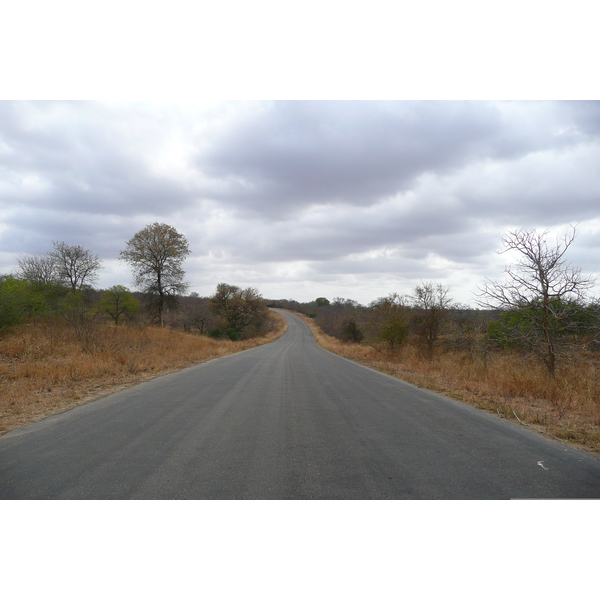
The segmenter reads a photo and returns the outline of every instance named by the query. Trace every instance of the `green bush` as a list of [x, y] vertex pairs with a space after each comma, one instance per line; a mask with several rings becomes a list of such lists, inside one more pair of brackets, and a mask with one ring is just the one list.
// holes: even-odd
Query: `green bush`
[[18, 324], [22, 321], [25, 315], [25, 300], [28, 285], [26, 281], [18, 280], [11, 276], [2, 276], [0, 279], [0, 330], [9, 328]]
[[140, 302], [132, 296], [130, 292], [126, 287], [119, 285], [115, 285], [104, 292], [97, 306], [98, 310], [106, 313], [112, 317], [117, 326], [121, 317], [131, 319], [141, 311]]
[[59, 300], [59, 288], [53, 284], [33, 283], [10, 275], [0, 276], [0, 329], [6, 329], [19, 324], [27, 317], [43, 317], [56, 311]]
[[208, 331], [208, 336], [213, 339], [229, 339], [232, 341], [237, 341], [241, 339], [241, 332], [240, 332], [233, 328], [221, 328], [217, 327], [212, 329]]
[[358, 326], [354, 318], [351, 318], [342, 325], [341, 332], [341, 336], [343, 341], [349, 342], [360, 343], [364, 339], [364, 335]]
[[389, 349], [393, 351], [402, 345], [404, 341], [408, 338], [410, 331], [409, 325], [404, 319], [403, 315], [392, 315], [380, 333], [380, 339], [388, 345]]

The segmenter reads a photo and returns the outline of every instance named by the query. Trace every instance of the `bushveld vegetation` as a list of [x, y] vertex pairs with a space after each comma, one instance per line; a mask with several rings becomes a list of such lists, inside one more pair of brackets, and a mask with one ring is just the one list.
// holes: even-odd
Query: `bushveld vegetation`
[[494, 322], [492, 314], [484, 315], [457, 310], [450, 311], [443, 334], [439, 338], [433, 357], [429, 356], [416, 334], [411, 332], [401, 346], [392, 347], [379, 341], [375, 343], [346, 341], [340, 333], [333, 335], [325, 333], [319, 325], [320, 321], [331, 321], [331, 316], [322, 320], [308, 317], [303, 313], [298, 313], [311, 327], [319, 343], [332, 352], [407, 381], [417, 386], [437, 391], [509, 419], [517, 420], [532, 428], [570, 442], [576, 443], [596, 452], [600, 452], [600, 351], [583, 347], [564, 362], [554, 377], [549, 377], [545, 367], [539, 360], [522, 350], [497, 346], [486, 333], [488, 325]]
[[6, 431], [147, 379], [211, 359], [247, 349], [272, 341], [285, 330], [285, 322], [278, 314], [269, 312], [256, 336], [235, 342], [228, 339], [213, 339], [191, 326], [194, 321], [194, 312], [202, 298], [191, 299], [189, 311], [180, 310], [177, 314], [170, 313], [171, 326], [160, 327], [149, 324], [141, 318], [118, 325], [109, 317], [100, 313], [88, 314], [78, 330], [67, 318], [59, 315], [42, 319], [30, 320], [3, 333], [0, 339], [0, 431]]
[[[63, 242], [54, 243], [54, 250], [42, 256], [21, 257], [16, 274], [0, 276], [0, 433], [133, 383], [213, 358], [250, 348], [273, 340], [285, 330], [285, 319], [266, 309], [266, 304], [256, 289], [241, 290], [235, 286], [220, 283], [213, 298], [201, 298], [198, 294], [180, 295], [187, 289], [181, 262], [189, 252], [186, 239], [169, 226], [156, 223], [143, 229], [128, 242], [122, 258], [131, 264], [139, 292], [132, 292], [124, 286], [116, 285], [107, 290], [96, 290], [91, 285], [97, 281], [101, 264], [97, 256], [79, 246], [70, 246]], [[225, 288], [231, 292], [224, 305], [222, 292]]]
[[[94, 290], [88, 282], [95, 281], [100, 264], [96, 256], [78, 247], [55, 244], [55, 250], [44, 256], [21, 259], [16, 275], [0, 276], [0, 432], [146, 378], [270, 341], [284, 330], [283, 320], [265, 306], [297, 311], [310, 324], [319, 342], [329, 350], [424, 387], [442, 392], [540, 431], [600, 452], [600, 303], [587, 295], [594, 282], [566, 263], [563, 256], [576, 236], [574, 231], [550, 248], [545, 233], [515, 231], [504, 238], [506, 248], [517, 251], [521, 258], [515, 266], [507, 268], [506, 283], [487, 282], [481, 290], [479, 309], [454, 304], [448, 287], [424, 281], [405, 297], [393, 292], [364, 306], [350, 299], [319, 297], [307, 304], [289, 300], [264, 301], [257, 290], [219, 283], [212, 298], [201, 298], [195, 292], [185, 297], [181, 260], [188, 246], [167, 227], [168, 239], [175, 237], [180, 244], [171, 271], [173, 287], [159, 290], [158, 278], [163, 282], [161, 266], [149, 265], [139, 293], [117, 285], [108, 290]], [[144, 235], [164, 232], [162, 227], [143, 229]]]
[[575, 229], [558, 240], [555, 246], [548, 245], [546, 232], [540, 234], [523, 230], [510, 233], [503, 238], [505, 249], [515, 251], [519, 262], [506, 269], [506, 282], [487, 281], [479, 291], [480, 310], [452, 303], [448, 288], [423, 281], [408, 297], [392, 293], [365, 306], [349, 299], [319, 297], [314, 302], [302, 304], [285, 299], [270, 304], [298, 312], [310, 324], [320, 344], [331, 351], [406, 380], [416, 385], [444, 393], [551, 435], [600, 452], [600, 302], [587, 294], [595, 282], [594, 278], [582, 276], [580, 270], [565, 262], [565, 254], [575, 238]]

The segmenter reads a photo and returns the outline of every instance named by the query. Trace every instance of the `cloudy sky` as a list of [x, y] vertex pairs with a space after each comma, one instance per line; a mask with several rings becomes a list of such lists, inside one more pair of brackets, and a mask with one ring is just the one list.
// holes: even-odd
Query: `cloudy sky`
[[483, 278], [500, 279], [508, 256], [497, 254], [502, 234], [521, 227], [563, 233], [576, 224], [579, 233], [568, 258], [586, 271], [600, 271], [600, 108], [596, 72], [596, 26], [587, 1], [573, 0], [568, 11], [531, 0], [506, 0], [501, 7], [463, 0], [451, 4], [431, 1], [400, 7], [378, 0], [369, 4], [306, 0], [299, 11], [296, 4], [270, 1], [209, 3], [202, 6], [177, 0], [165, 8], [131, 0], [107, 1], [101, 9], [64, 0], [51, 4], [25, 0], [10, 5], [0, 27], [0, 56], [4, 57], [0, 91], [0, 274], [15, 270], [19, 256], [46, 253], [55, 241], [83, 245], [104, 261], [99, 286], [131, 285], [131, 272], [117, 257], [134, 233], [156, 221], [170, 224], [188, 237], [192, 253], [184, 265], [191, 290], [209, 296], [219, 282], [258, 287], [265, 297], [309, 301], [319, 296], [351, 298], [365, 304], [389, 292], [408, 293], [422, 280], [448, 284], [455, 300], [471, 305]]
[[453, 298], [473, 305], [474, 293], [485, 278], [500, 279], [508, 257], [498, 255], [501, 234], [520, 228], [550, 229], [551, 237], [577, 224], [578, 236], [569, 257], [586, 271], [598, 271], [600, 252], [600, 101], [269, 101], [179, 102], [1, 101], [0, 106], [0, 273], [14, 271], [19, 256], [47, 252], [55, 240], [81, 245], [97, 253], [104, 262], [99, 287], [131, 283], [130, 269], [116, 258], [129, 239], [144, 226], [157, 221], [170, 224], [188, 238], [192, 252], [185, 264], [190, 290], [209, 296], [218, 282], [257, 287], [265, 297], [308, 301], [319, 296], [352, 298], [364, 304], [390, 292], [409, 293], [422, 279], [450, 285]]

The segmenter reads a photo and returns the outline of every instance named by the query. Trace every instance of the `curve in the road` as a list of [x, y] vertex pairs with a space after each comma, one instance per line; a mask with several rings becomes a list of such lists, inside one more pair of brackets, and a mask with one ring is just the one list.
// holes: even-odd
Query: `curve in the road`
[[600, 498], [600, 461], [592, 455], [568, 447], [515, 424], [367, 368], [327, 352], [317, 345], [308, 327], [293, 314], [282, 312], [288, 322], [288, 332], [271, 344], [215, 360], [146, 382], [0, 437], [0, 498], [77, 499], [488, 499], [515, 498]]

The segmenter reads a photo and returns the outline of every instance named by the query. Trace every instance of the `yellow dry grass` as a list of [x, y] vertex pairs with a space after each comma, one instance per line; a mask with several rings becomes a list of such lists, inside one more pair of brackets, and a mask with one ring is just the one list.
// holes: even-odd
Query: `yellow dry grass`
[[207, 337], [181, 331], [151, 327], [141, 329], [127, 326], [97, 325], [93, 332], [91, 344], [87, 344], [85, 351], [77, 341], [67, 323], [42, 323], [26, 325], [0, 338], [0, 433], [8, 431], [139, 382], [215, 358], [252, 348], [272, 341], [284, 333], [287, 326], [285, 319], [276, 313], [269, 313], [277, 327], [264, 337], [235, 342], [227, 340], [214, 340]]
[[308, 324], [320, 345], [329, 351], [404, 380], [420, 387], [436, 391], [511, 420], [519, 421], [526, 426], [575, 446], [600, 453], [600, 358], [592, 354], [582, 354], [563, 366], [553, 381], [539, 364], [513, 353], [491, 353], [484, 357], [474, 357], [465, 352], [441, 352], [432, 362], [424, 358], [415, 347], [408, 345], [395, 356], [387, 356], [364, 344], [344, 343], [323, 333], [312, 319], [296, 313]]

